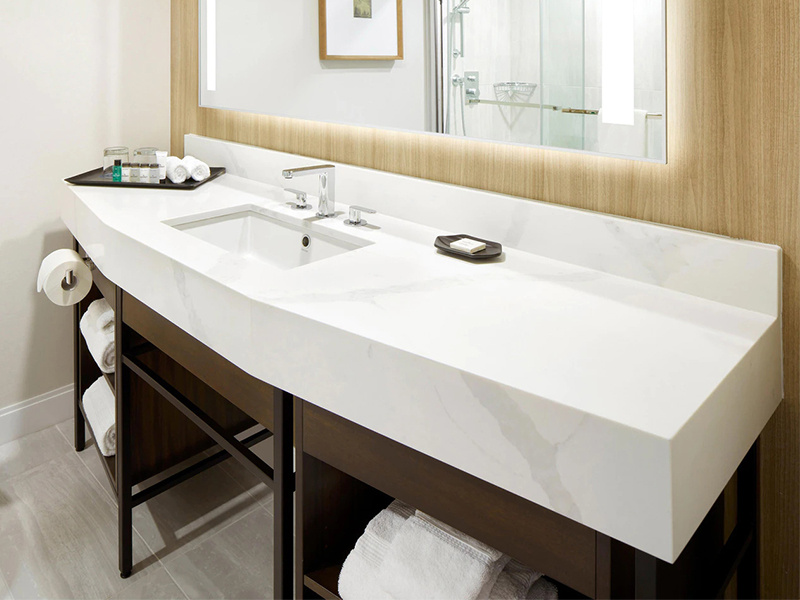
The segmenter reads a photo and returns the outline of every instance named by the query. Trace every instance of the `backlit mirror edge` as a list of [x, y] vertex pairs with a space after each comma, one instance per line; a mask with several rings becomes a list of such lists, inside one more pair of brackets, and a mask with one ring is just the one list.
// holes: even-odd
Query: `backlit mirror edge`
[[[668, 28], [666, 4], [667, 0], [660, 1], [663, 28], [661, 61], [663, 77], [661, 82], [664, 90], [664, 106], [661, 117], [665, 125], [663, 135], [663, 159], [595, 151], [542, 144], [535, 144], [475, 137], [445, 133], [440, 131], [443, 118], [440, 112], [442, 105], [434, 94], [428, 94], [429, 107], [428, 121], [437, 131], [426, 131], [333, 120], [319, 119], [308, 119], [289, 114], [274, 112], [266, 113], [205, 104], [201, 100], [206, 78], [203, 66], [203, 50], [202, 37], [204, 13], [202, 7], [204, 2], [208, 5], [215, 5], [217, 0], [198, 0], [198, 17], [197, 21], [198, 33], [197, 89], [198, 107], [207, 110], [227, 111], [250, 115], [288, 119], [300, 122], [332, 125], [431, 137], [439, 139], [443, 136], [450, 140], [463, 140], [468, 143], [494, 144], [536, 150], [551, 151], [588, 156], [633, 161], [666, 166], [669, 162], [670, 140], [668, 121], [669, 102], [667, 40]], [[428, 60], [426, 66], [427, 73], [426, 84], [429, 90], [439, 91], [437, 77], [443, 77], [441, 56], [429, 50], [432, 41], [428, 36], [425, 41]], [[441, 26], [441, 14], [436, 8], [437, 2], [431, 2], [425, 15], [427, 21], [426, 27], [435, 33], [439, 33]], [[439, 46], [434, 44], [437, 51]]]

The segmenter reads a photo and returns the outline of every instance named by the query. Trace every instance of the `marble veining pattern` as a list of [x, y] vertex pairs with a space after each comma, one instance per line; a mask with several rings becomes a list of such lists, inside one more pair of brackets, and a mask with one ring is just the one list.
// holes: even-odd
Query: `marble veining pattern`
[[[312, 163], [309, 159], [187, 136], [187, 150], [233, 172], [190, 193], [73, 188], [76, 198], [63, 209], [64, 220], [107, 277], [247, 372], [337, 414], [661, 558], [674, 560], [780, 401], [780, 249], [471, 190], [343, 166], [337, 177], [338, 210], [350, 203], [376, 207], [372, 229], [347, 229], [339, 219], [319, 221], [286, 208], [279, 167]], [[301, 226], [359, 237], [371, 245], [295, 269], [280, 271], [256, 260], [233, 255], [162, 223], [167, 220], [249, 205], [295, 219]], [[490, 264], [473, 264], [437, 253], [431, 246], [436, 235], [462, 231], [502, 242], [504, 259]], [[703, 431], [716, 422], [728, 422], [730, 433], [718, 441], [725, 452], [705, 453]], [[678, 485], [694, 476], [702, 485]]]
[[464, 379], [467, 386], [473, 394], [474, 398], [494, 416], [502, 433], [518, 450], [529, 466], [531, 479], [540, 483], [548, 498], [548, 505], [558, 512], [575, 520], [581, 522], [580, 510], [562, 481], [557, 467], [558, 443], [552, 445], [541, 435], [534, 420], [503, 390], [477, 377], [464, 374]]

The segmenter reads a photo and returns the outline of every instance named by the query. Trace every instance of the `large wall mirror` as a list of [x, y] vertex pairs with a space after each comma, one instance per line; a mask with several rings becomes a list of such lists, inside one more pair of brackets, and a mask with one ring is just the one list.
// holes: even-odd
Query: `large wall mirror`
[[661, 162], [666, 160], [665, 0], [200, 0], [200, 106], [374, 127], [435, 133], [509, 143], [542, 146]]

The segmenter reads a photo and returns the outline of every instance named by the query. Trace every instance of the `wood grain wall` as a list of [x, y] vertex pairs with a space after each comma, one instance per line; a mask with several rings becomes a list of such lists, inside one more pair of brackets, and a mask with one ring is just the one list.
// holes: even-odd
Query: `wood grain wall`
[[800, 339], [800, 206], [800, 2], [796, 0], [667, 0], [668, 163], [663, 165], [415, 134], [325, 124], [198, 107], [198, 75], [197, 0], [172, 0], [172, 82], [171, 117], [172, 153], [182, 155], [183, 133], [194, 133], [289, 152], [608, 213], [780, 245], [784, 250], [785, 399], [762, 436], [762, 592], [765, 597], [800, 597], [800, 453], [799, 438], [800, 376], [798, 343]]

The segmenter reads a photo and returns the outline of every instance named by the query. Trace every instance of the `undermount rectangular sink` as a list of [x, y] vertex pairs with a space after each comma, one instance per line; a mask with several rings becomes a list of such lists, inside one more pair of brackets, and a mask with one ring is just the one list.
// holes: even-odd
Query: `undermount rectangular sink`
[[314, 228], [312, 223], [300, 220], [293, 222], [278, 215], [267, 214], [251, 208], [239, 207], [228, 213], [209, 213], [166, 222], [166, 224], [217, 247], [242, 257], [255, 259], [283, 270], [295, 268], [366, 246], [370, 243], [350, 235], [337, 232], [320, 231]]

